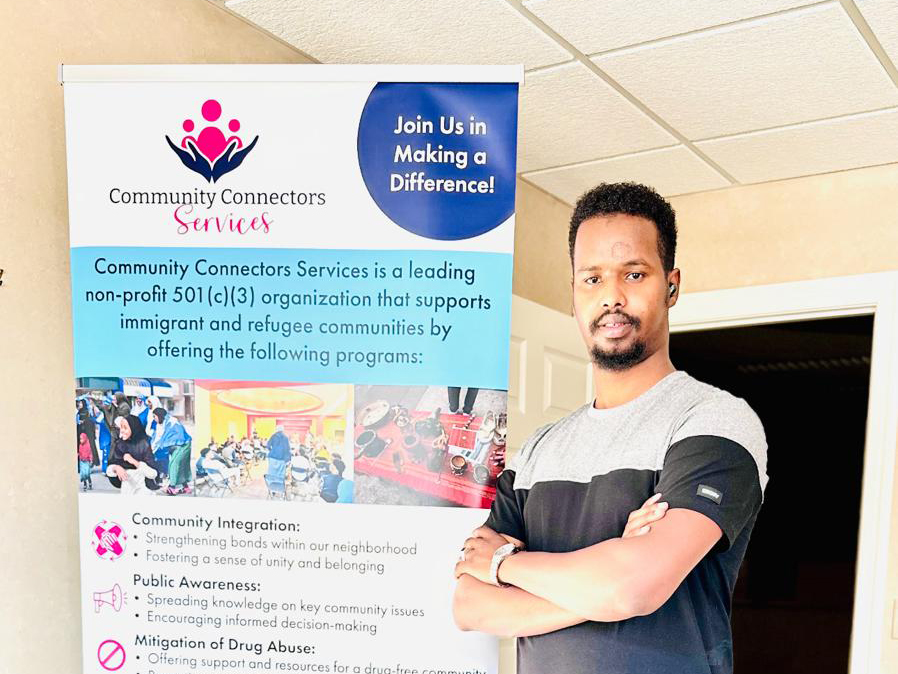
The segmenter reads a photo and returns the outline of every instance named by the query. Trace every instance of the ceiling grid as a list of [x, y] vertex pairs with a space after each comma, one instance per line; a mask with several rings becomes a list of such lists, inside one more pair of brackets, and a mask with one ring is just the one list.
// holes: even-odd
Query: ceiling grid
[[323, 63], [524, 63], [526, 75], [521, 92], [518, 166], [522, 178], [566, 202], [573, 203], [582, 192], [600, 181], [634, 180], [650, 184], [667, 196], [898, 162], [898, 2], [891, 0], [741, 0], [737, 3], [714, 0], [430, 0], [372, 0], [368, 3], [342, 0], [219, 0], [225, 7]]

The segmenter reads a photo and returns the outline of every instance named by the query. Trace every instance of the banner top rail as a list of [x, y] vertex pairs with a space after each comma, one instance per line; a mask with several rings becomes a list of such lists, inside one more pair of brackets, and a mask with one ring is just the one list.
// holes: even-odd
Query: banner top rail
[[331, 64], [277, 64], [121, 65], [77, 65], [59, 64], [59, 80], [61, 84], [111, 82], [210, 82], [335, 82], [430, 82], [493, 83], [524, 82], [524, 65], [421, 65]]

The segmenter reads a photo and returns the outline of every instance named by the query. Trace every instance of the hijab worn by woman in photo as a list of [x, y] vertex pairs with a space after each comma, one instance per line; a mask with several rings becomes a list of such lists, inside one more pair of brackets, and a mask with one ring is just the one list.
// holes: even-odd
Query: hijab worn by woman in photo
[[[144, 426], [137, 416], [130, 414], [117, 419], [119, 438], [114, 447], [107, 472], [111, 485], [121, 489], [123, 494], [151, 493], [159, 488], [155, 481], [158, 471], [153, 453]], [[128, 480], [122, 481], [117, 475], [114, 466], [121, 466], [128, 473]], [[131, 460], [125, 459], [127, 455]]]
[[144, 422], [147, 435], [151, 438], [154, 436], [155, 430], [158, 422], [156, 418], [152, 413], [155, 409], [163, 407], [160, 399], [156, 396], [152, 395], [145, 401], [147, 413], [145, 416], [145, 420], [142, 416], [141, 419]]

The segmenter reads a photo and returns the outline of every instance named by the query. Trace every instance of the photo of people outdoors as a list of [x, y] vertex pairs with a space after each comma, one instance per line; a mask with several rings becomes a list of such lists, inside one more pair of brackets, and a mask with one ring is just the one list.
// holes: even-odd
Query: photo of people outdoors
[[356, 479], [355, 501], [361, 503], [408, 505], [456, 506], [489, 508], [495, 496], [496, 478], [504, 467], [507, 426], [507, 392], [503, 390], [437, 386], [371, 386], [355, 386], [355, 409], [354, 450]]
[[191, 470], [192, 437], [194, 426], [193, 382], [189, 380], [118, 377], [85, 377], [75, 381], [75, 408], [77, 465], [81, 490], [125, 494], [159, 494], [172, 496], [192, 494], [193, 490], [193, 476]]
[[353, 464], [350, 438], [346, 434], [347, 416], [352, 410], [353, 389], [352, 385], [210, 380], [196, 380], [197, 423], [195, 448], [192, 457], [196, 494], [200, 496], [281, 500], [304, 502], [349, 503], [353, 501]]

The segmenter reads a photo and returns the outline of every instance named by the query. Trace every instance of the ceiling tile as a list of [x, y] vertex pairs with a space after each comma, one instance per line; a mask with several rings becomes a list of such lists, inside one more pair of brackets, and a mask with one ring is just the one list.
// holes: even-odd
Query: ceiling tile
[[898, 4], [893, 0], [855, 0], [855, 4], [872, 30], [894, 65], [898, 65]]
[[886, 107], [898, 104], [898, 91], [839, 4], [817, 6], [745, 23], [666, 40], [596, 58], [595, 63], [667, 122], [690, 139], [708, 138]]
[[533, 170], [675, 144], [674, 138], [582, 64], [576, 62], [533, 73], [527, 73], [521, 95], [519, 122], [519, 171]]
[[684, 146], [677, 146], [567, 167], [525, 174], [523, 178], [572, 205], [585, 192], [601, 182], [635, 181], [651, 186], [663, 195], [668, 196], [707, 190], [730, 186], [729, 182], [692, 152]]
[[813, 0], [740, 0], [736, 2], [723, 2], [717, 0], [612, 0], [529, 0], [524, 2], [524, 6], [583, 53], [590, 54], [701, 29], [809, 4]]
[[505, 64], [523, 64], [528, 68], [563, 62], [571, 58], [570, 54], [502, 0], [444, 0], [440, 1], [400, 0], [364, 3], [340, 0], [244, 0], [226, 3], [228, 8], [324, 63]]
[[732, 138], [725, 138], [697, 143], [699, 148], [742, 183], [753, 183], [888, 163], [898, 162], [898, 110], [890, 110], [754, 133]]

